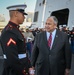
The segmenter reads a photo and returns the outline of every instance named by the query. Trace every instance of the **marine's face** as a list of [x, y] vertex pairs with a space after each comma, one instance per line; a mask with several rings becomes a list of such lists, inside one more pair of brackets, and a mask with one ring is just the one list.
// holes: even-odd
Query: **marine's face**
[[18, 17], [17, 20], [18, 18], [18, 23], [21, 24], [24, 22], [25, 17], [23, 13], [19, 12], [18, 13]]
[[54, 22], [53, 18], [48, 18], [46, 21], [45, 26], [45, 30], [48, 32], [52, 32], [55, 28], [56, 30], [56, 26], [57, 26]]

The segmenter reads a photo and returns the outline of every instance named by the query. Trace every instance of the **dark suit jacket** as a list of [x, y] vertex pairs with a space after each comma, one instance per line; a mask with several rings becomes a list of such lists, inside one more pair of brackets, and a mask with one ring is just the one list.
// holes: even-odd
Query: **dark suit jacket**
[[36, 74], [34, 75], [50, 75], [51, 72], [51, 75], [64, 75], [64, 72], [66, 68], [69, 68], [70, 70], [71, 66], [71, 53], [70, 46], [68, 40], [67, 34], [58, 30], [57, 29], [56, 33], [52, 48], [50, 51], [50, 48], [48, 46], [46, 34], [46, 32], [44, 32], [40, 33], [36, 36], [34, 45], [32, 55], [32, 62], [31, 60], [32, 66], [36, 67], [35, 68], [35, 72]]

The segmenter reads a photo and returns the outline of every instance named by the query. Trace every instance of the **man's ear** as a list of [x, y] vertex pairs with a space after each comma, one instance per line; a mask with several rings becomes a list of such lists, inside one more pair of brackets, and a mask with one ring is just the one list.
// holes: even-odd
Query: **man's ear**
[[15, 11], [14, 14], [16, 18], [18, 15], [18, 11]]
[[57, 28], [57, 26], [56, 24], [54, 28]]

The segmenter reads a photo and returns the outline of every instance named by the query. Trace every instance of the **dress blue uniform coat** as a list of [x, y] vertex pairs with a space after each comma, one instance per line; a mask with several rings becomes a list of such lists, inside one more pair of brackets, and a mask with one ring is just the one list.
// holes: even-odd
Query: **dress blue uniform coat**
[[23, 35], [21, 33], [19, 29], [19, 25], [16, 24], [10, 21], [9, 22], [5, 28], [3, 30], [1, 36], [1, 42], [3, 53], [6, 57], [6, 59], [4, 59], [4, 64], [3, 75], [27, 75], [25, 74], [24, 73], [24, 69], [26, 74], [28, 72], [28, 68], [31, 67], [30, 62], [29, 62], [27, 57], [25, 57], [21, 59], [19, 59], [18, 55], [21, 54], [26, 54], [25, 40]]

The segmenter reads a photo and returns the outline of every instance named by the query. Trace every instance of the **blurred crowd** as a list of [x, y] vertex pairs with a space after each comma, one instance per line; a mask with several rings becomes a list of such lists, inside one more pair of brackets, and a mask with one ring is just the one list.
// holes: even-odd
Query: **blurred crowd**
[[74, 52], [74, 27], [72, 27], [72, 30], [68, 30], [70, 29], [68, 28], [65, 26], [66, 27], [62, 27], [60, 30], [66, 33], [67, 33], [69, 41], [71, 45], [71, 48], [73, 54]]

